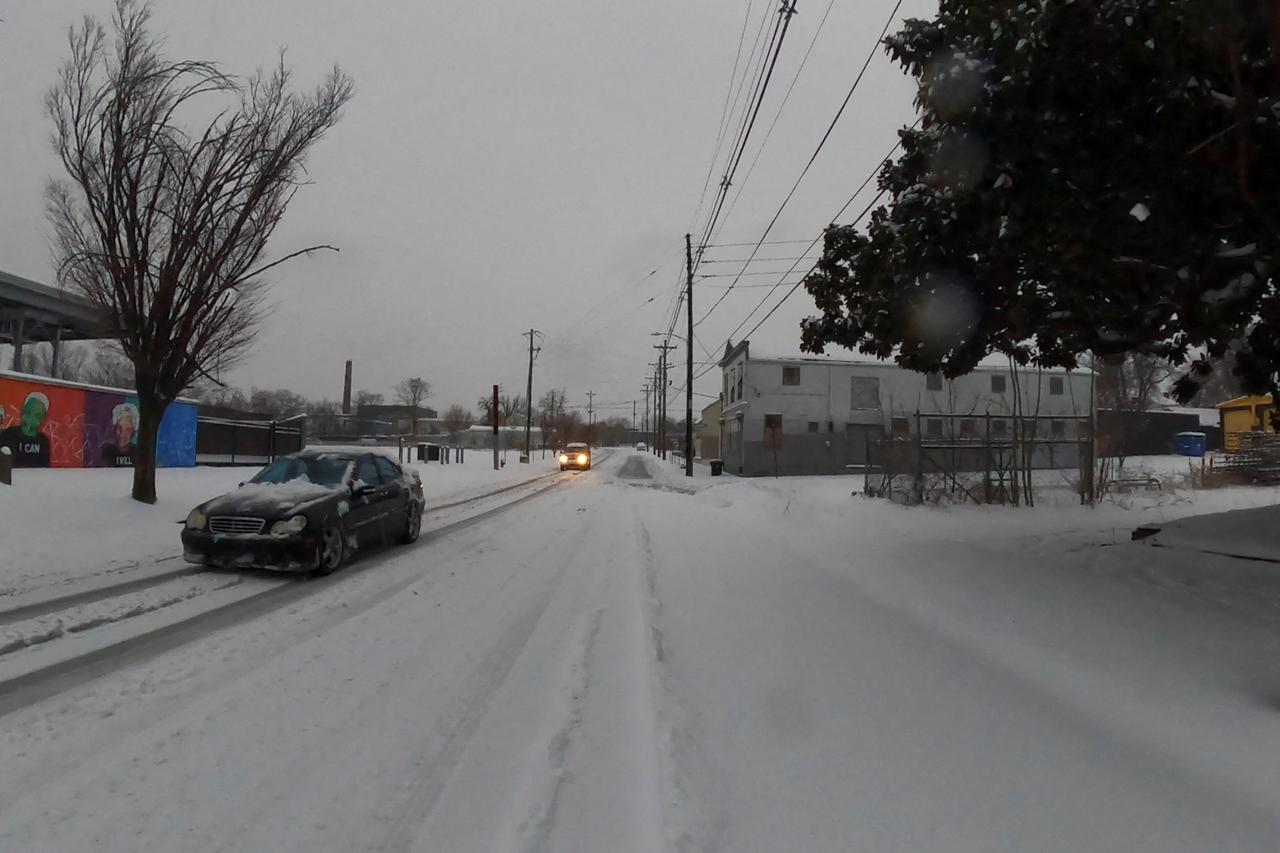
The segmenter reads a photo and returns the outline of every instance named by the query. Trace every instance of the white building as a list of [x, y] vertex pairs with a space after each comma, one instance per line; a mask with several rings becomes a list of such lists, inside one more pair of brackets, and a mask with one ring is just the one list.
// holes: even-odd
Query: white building
[[[494, 433], [492, 425], [472, 425], [460, 432], [453, 440], [457, 446], [475, 449], [492, 449], [494, 445]], [[526, 432], [524, 426], [501, 426], [498, 435], [498, 448], [504, 450], [524, 449]], [[542, 446], [542, 430], [538, 427], [532, 427], [529, 432], [530, 436], [530, 446], [535, 449]]]
[[[784, 474], [825, 474], [858, 471], [877, 463], [875, 448], [887, 437], [918, 440], [926, 447], [945, 448], [953, 455], [968, 450], [969, 467], [979, 466], [977, 448], [1009, 443], [1015, 435], [1036, 437], [1035, 465], [1046, 467], [1069, 467], [1077, 464], [1081, 440], [1087, 440], [1091, 389], [1091, 372], [983, 367], [956, 379], [904, 370], [891, 363], [809, 358], [751, 357], [748, 341], [727, 348], [723, 358], [721, 453], [727, 471], [751, 477], [776, 472]], [[1013, 421], [1015, 415], [1023, 419], [1020, 432]]]

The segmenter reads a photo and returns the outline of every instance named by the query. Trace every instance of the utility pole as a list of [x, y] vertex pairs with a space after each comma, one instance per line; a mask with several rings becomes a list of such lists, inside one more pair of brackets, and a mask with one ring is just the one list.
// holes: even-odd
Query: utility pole
[[589, 391], [585, 393], [589, 397], [588, 410], [588, 425], [590, 426], [594, 423], [593, 412], [593, 400], [597, 393], [593, 391]]
[[637, 405], [638, 401], [633, 400], [633, 413], [632, 428], [633, 432], [636, 430], [638, 425], [637, 420]]
[[642, 387], [645, 402], [644, 417], [642, 424], [642, 433], [648, 441], [649, 438], [648, 434], [649, 428], [649, 396], [652, 389], [650, 385], [647, 384]]
[[[535, 337], [541, 337], [542, 333], [532, 328], [521, 336], [529, 337], [529, 352], [528, 375], [526, 402], [527, 409], [524, 453], [526, 463], [531, 459], [531, 427], [533, 414], [532, 393], [532, 377], [535, 354]], [[540, 353], [540, 347], [536, 351]]]
[[499, 385], [495, 384], [493, 387], [493, 392], [491, 414], [493, 443], [493, 466], [495, 471], [500, 470], [499, 453]]
[[666, 400], [668, 383], [667, 374], [668, 362], [667, 355], [669, 351], [676, 348], [675, 345], [665, 342], [653, 346], [661, 351], [660, 365], [659, 423], [658, 439], [661, 448], [659, 454], [662, 459], [666, 460], [667, 424], [666, 410], [667, 404]]
[[653, 377], [651, 381], [652, 401], [652, 417], [650, 427], [651, 434], [650, 451], [656, 456], [659, 451], [658, 443], [659, 431], [659, 416], [660, 406], [658, 398], [660, 374], [660, 361], [649, 364], [653, 371]]
[[693, 477], [693, 346], [694, 331], [693, 310], [693, 277], [691, 241], [691, 235], [686, 233], [687, 292], [686, 296], [687, 314], [687, 334], [686, 345], [687, 353], [686, 376], [686, 418], [685, 441], [685, 477]]

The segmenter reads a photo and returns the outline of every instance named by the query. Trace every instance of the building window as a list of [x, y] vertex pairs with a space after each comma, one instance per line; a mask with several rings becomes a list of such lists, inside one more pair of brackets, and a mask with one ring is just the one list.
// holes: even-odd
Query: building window
[[783, 367], [782, 372], [782, 384], [785, 386], [796, 386], [800, 385], [800, 367]]
[[871, 409], [878, 409], [880, 405], [879, 379], [875, 377], [856, 377], [851, 377], [851, 403], [850, 408], [854, 410]]
[[926, 375], [926, 389], [929, 391], [943, 391], [943, 376], [939, 373], [930, 373]]
[[891, 428], [892, 436], [896, 438], [905, 438], [910, 436], [910, 420], [905, 417], [893, 417], [891, 421]]
[[808, 433], [819, 433], [820, 422], [812, 421], [808, 423]]
[[1060, 396], [1064, 394], [1064, 389], [1065, 383], [1063, 377], [1056, 376], [1049, 379], [1049, 390], [1051, 395]]
[[1006, 391], [1006, 376], [997, 374], [990, 377], [990, 383], [991, 393], [998, 394], [1004, 394]]
[[764, 440], [767, 445], [774, 446], [781, 444], [782, 430], [782, 414], [766, 414], [764, 417]]
[[740, 366], [737, 372], [736, 393], [739, 400], [743, 399], [743, 385], [745, 368]]
[[1051, 423], [1051, 436], [1054, 438], [1064, 438], [1066, 435], [1066, 423], [1062, 420], [1053, 420]]
[[990, 426], [992, 435], [1001, 438], [1008, 436], [1009, 426], [1008, 421], [1004, 419], [991, 419]]
[[970, 418], [965, 418], [960, 420], [960, 429], [959, 433], [961, 438], [971, 438], [975, 437], [977, 432], [976, 419]]
[[943, 420], [940, 418], [930, 418], [926, 420], [926, 435], [930, 437], [939, 438], [943, 436]]
[[834, 420], [829, 420], [827, 424], [829, 433], [834, 433], [835, 431], [834, 424]]

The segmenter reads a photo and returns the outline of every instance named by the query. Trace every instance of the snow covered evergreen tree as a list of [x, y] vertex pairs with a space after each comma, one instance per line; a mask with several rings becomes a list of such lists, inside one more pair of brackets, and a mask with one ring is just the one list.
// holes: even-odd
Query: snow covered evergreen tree
[[1275, 275], [1280, 224], [1280, 8], [1278, 0], [1018, 0], [943, 0], [935, 20], [911, 20], [885, 43], [892, 58], [919, 81], [920, 124], [902, 132], [902, 153], [883, 167], [879, 184], [892, 200], [874, 211], [866, 229], [834, 226], [827, 232], [822, 260], [806, 284], [821, 313], [803, 324], [803, 346], [817, 353], [832, 343], [898, 361], [911, 369], [962, 374], [991, 352], [1046, 366], [1075, 366], [1082, 353], [1140, 352], [1190, 367], [1175, 391], [1188, 399], [1232, 343], [1249, 330], [1234, 361], [1239, 378], [1250, 390], [1272, 390], [1280, 363], [1280, 302]]

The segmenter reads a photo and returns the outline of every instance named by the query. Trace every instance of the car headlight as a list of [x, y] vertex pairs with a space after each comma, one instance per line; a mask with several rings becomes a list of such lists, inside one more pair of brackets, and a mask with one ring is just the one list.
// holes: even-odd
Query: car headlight
[[207, 521], [207, 517], [198, 508], [192, 510], [189, 514], [185, 523], [187, 528], [193, 530], [202, 530], [206, 527]]
[[298, 533], [305, 529], [307, 525], [307, 518], [303, 515], [295, 515], [289, 519], [275, 522], [272, 526], [270, 531], [272, 536], [286, 536]]
[[585, 454], [579, 454], [577, 457], [577, 464], [582, 465], [587, 464], [588, 460], [588, 456]]
[[569, 460], [568, 454], [561, 454], [559, 457], [559, 462], [562, 464], [567, 464]]

